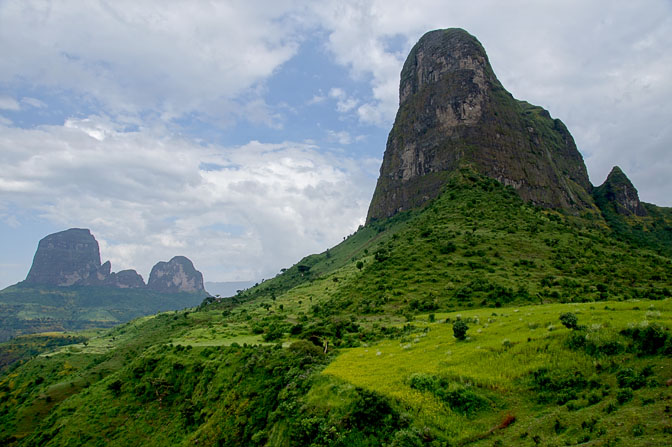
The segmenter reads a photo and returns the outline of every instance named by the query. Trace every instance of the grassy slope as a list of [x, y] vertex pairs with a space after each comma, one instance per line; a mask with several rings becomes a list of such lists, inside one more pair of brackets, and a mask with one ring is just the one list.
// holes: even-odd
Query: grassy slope
[[[137, 320], [114, 329], [90, 334], [88, 342], [70, 346], [18, 365], [0, 377], [0, 423], [5, 441], [21, 445], [138, 445], [194, 445], [300, 445], [443, 445], [450, 440], [479, 445], [523, 445], [576, 443], [586, 439], [615, 443], [617, 437], [631, 446], [669, 437], [669, 389], [662, 386], [671, 375], [668, 356], [658, 353], [643, 355], [635, 339], [618, 331], [646, 320], [670, 328], [670, 258], [612, 239], [605, 222], [535, 210], [497, 183], [465, 172], [453, 179], [445, 193], [428, 207], [361, 230], [327, 252], [304, 259], [283, 274], [229, 300], [204, 306], [193, 312], [168, 313]], [[587, 329], [579, 332], [585, 346], [569, 348], [570, 332], [559, 324], [558, 315], [572, 310]], [[616, 378], [625, 365], [646, 380], [627, 401]], [[470, 321], [469, 340], [456, 343], [446, 317], [454, 321], [458, 313]], [[585, 341], [586, 337], [616, 349], [588, 353], [595, 343]], [[557, 376], [548, 378], [540, 368], [561, 365]], [[455, 406], [454, 397], [474, 404], [474, 411]], [[511, 414], [517, 422], [491, 433]], [[579, 372], [586, 382], [568, 380]], [[321, 354], [325, 340], [331, 349], [328, 355]], [[567, 397], [561, 405], [555, 395]], [[615, 401], [621, 391], [623, 403]]]
[[184, 293], [174, 294], [164, 294], [146, 290], [87, 286], [61, 288], [57, 287], [37, 287], [20, 283], [0, 291], [0, 341], [18, 335], [59, 330], [77, 330], [100, 327], [108, 327], [146, 315], [161, 311], [191, 307], [200, 303], [204, 296], [197, 294]]

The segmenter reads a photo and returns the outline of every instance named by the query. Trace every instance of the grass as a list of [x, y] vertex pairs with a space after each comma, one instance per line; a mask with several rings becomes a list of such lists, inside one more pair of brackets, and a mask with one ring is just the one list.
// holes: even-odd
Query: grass
[[[515, 414], [518, 420], [528, 422], [537, 411], [531, 402], [534, 396], [526, 384], [526, 378], [533, 372], [542, 368], [579, 371], [588, 377], [595, 373], [595, 363], [601, 361], [609, 362], [609, 358], [598, 358], [568, 349], [565, 344], [570, 331], [560, 324], [559, 315], [568, 311], [576, 314], [581, 324], [589, 327], [589, 334], [595, 337], [604, 332], [613, 333], [645, 321], [654, 321], [668, 327], [672, 326], [672, 300], [658, 302], [638, 301], [593, 303], [555, 304], [504, 309], [493, 312], [483, 309], [437, 314], [435, 324], [423, 319], [413, 321], [416, 331], [399, 340], [386, 340], [372, 345], [344, 350], [323, 372], [359, 387], [369, 389], [396, 400], [408, 411], [418, 412], [419, 420], [440, 432], [465, 440], [475, 438], [497, 426], [507, 414]], [[498, 406], [475, 419], [455, 412], [430, 393], [414, 390], [410, 384], [411, 377], [419, 373], [445, 377], [454, 383], [467, 384], [495, 395]], [[458, 341], [453, 337], [452, 326], [444, 320], [454, 321], [459, 317], [470, 323], [467, 341]], [[631, 417], [636, 405], [618, 412], [628, 426], [635, 426], [643, 417]], [[658, 360], [660, 381], [672, 372], [672, 368]], [[672, 393], [666, 390], [664, 399], [672, 399]], [[664, 434], [658, 430], [658, 439], [665, 439]], [[636, 361], [626, 356], [618, 360]], [[661, 396], [656, 399], [660, 407]]]

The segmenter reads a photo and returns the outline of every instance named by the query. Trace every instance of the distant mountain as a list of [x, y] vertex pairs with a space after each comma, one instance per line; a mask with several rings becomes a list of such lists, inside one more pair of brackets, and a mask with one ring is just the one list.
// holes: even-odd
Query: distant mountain
[[201, 273], [195, 269], [192, 262], [187, 258], [183, 256], [175, 256], [168, 262], [159, 262], [152, 268], [148, 282], [147, 289], [165, 293], [177, 293], [181, 292], [198, 293], [204, 293], [203, 277]]
[[74, 228], [49, 235], [40, 240], [31, 268], [25, 280], [26, 284], [38, 284], [56, 286], [68, 286], [89, 281], [104, 281], [110, 274], [110, 263], [106, 262], [102, 269], [98, 243], [88, 229]]
[[30, 270], [24, 283], [28, 285], [62, 286], [85, 285], [122, 288], [143, 288], [164, 293], [204, 293], [203, 278], [201, 273], [195, 269], [192, 262], [184, 256], [175, 256], [168, 262], [159, 262], [153, 267], [147, 285], [135, 270], [126, 270], [116, 273], [111, 273], [111, 262], [107, 261], [101, 265], [99, 246], [97, 241], [88, 229], [73, 228], [49, 235], [40, 241]]
[[176, 256], [168, 262], [159, 262], [153, 267], [148, 285], [134, 269], [112, 272], [110, 260], [101, 264], [98, 242], [88, 229], [73, 228], [49, 235], [40, 241], [30, 270], [25, 280], [0, 292], [0, 342], [19, 334], [110, 326], [159, 311], [174, 310], [198, 305], [207, 294], [204, 288], [202, 274], [194, 268], [193, 263], [185, 256]]

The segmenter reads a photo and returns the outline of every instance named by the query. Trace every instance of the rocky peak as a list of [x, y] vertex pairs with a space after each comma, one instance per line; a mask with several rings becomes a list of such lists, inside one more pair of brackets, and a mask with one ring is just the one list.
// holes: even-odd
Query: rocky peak
[[168, 262], [160, 262], [153, 267], [147, 286], [141, 275], [134, 270], [124, 270], [115, 273], [111, 271], [111, 262], [106, 260], [101, 266], [99, 244], [89, 230], [74, 228], [46, 236], [40, 241], [30, 270], [24, 283], [54, 286], [97, 286], [121, 288], [149, 288], [156, 291], [169, 293], [186, 292], [204, 292], [203, 275], [195, 269], [192, 262], [184, 256], [176, 256]]
[[400, 87], [400, 106], [388, 140], [375, 193], [370, 206], [367, 221], [391, 216], [400, 211], [419, 206], [438, 195], [449, 174], [464, 165], [469, 165], [481, 173], [515, 188], [522, 198], [540, 206], [566, 209], [575, 211], [595, 206], [589, 192], [592, 188], [582, 158], [565, 126], [543, 109], [515, 99], [504, 89], [493, 72], [484, 49], [477, 39], [462, 29], [434, 30], [424, 35], [411, 51], [402, 69]]
[[450, 98], [460, 100], [473, 109], [457, 110], [458, 113], [463, 112], [462, 118], [471, 121], [479, 115], [475, 111], [483, 100], [483, 94], [490, 84], [499, 84], [491, 69], [485, 51], [478, 40], [462, 29], [448, 29], [429, 32], [416, 44], [407, 58], [401, 72], [400, 89], [400, 106], [405, 103], [426, 86], [442, 85], [446, 93], [451, 93], [461, 98]]
[[602, 200], [612, 204], [616, 212], [623, 215], [627, 215], [646, 216], [647, 214], [639, 199], [637, 190], [626, 175], [618, 166], [614, 166], [603, 184], [595, 188], [594, 194], [597, 200]]
[[141, 275], [131, 268], [127, 270], [123, 270], [116, 273], [111, 273], [105, 280], [105, 285], [107, 285], [119, 288], [142, 288], [147, 287]]
[[88, 229], [73, 228], [46, 236], [40, 241], [30, 270], [25, 281], [26, 283], [60, 286], [69, 286], [87, 280], [90, 276], [94, 276], [101, 267], [99, 245]]
[[201, 273], [195, 269], [192, 262], [187, 258], [183, 256], [175, 256], [168, 262], [158, 262], [152, 269], [149, 277], [148, 284], [149, 289], [165, 293], [173, 293], [184, 292], [197, 293], [204, 292], [203, 277]]

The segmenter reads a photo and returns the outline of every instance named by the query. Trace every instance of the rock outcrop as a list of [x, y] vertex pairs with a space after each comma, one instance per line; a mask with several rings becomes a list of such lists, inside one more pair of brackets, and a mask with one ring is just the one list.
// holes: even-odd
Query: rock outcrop
[[546, 110], [515, 99], [504, 89], [492, 70], [485, 51], [477, 39], [461, 29], [434, 30], [424, 35], [411, 51], [402, 69], [400, 87], [400, 106], [388, 140], [375, 192], [368, 212], [367, 221], [389, 217], [398, 212], [419, 206], [438, 195], [449, 173], [467, 164], [481, 173], [513, 187], [523, 199], [543, 207], [568, 209], [572, 212], [595, 207], [590, 193], [592, 189], [583, 160], [568, 130], [560, 120], [552, 118]]
[[142, 288], [147, 287], [141, 275], [131, 268], [127, 270], [123, 270], [116, 273], [111, 273], [105, 280], [104, 284], [107, 285], [119, 288]]
[[194, 268], [193, 264], [188, 258], [181, 256], [174, 257], [170, 262], [160, 262], [152, 269], [148, 286], [135, 270], [124, 270], [112, 273], [110, 260], [101, 265], [99, 244], [88, 229], [78, 229], [74, 228], [47, 236], [40, 241], [30, 270], [24, 284], [52, 286], [98, 286], [128, 289], [137, 289], [148, 288], [152, 290], [167, 293], [187, 292], [200, 293], [204, 292], [202, 274]]
[[148, 288], [159, 292], [168, 293], [188, 292], [193, 293], [200, 293], [205, 291], [203, 283], [203, 277], [201, 273], [195, 269], [192, 262], [187, 258], [183, 256], [175, 256], [168, 262], [159, 262], [152, 268], [148, 282]]
[[31, 268], [25, 281], [26, 283], [59, 286], [68, 286], [84, 282], [96, 277], [101, 268], [99, 247], [98, 243], [88, 229], [73, 228], [49, 235], [40, 240]]
[[637, 190], [622, 170], [618, 166], [614, 166], [603, 184], [595, 188], [593, 192], [596, 200], [601, 206], [610, 205], [619, 214], [627, 216], [633, 215], [638, 216], [646, 216], [647, 213], [644, 207], [640, 202]]

